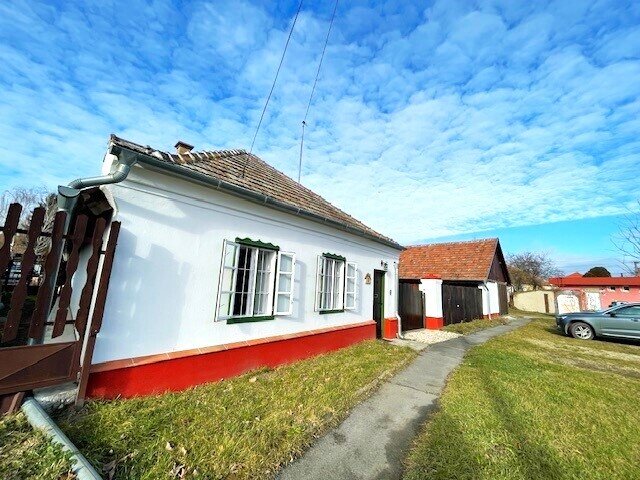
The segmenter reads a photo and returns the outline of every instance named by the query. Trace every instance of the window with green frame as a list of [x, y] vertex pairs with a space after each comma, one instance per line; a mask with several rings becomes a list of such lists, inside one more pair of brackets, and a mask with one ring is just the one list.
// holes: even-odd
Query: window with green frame
[[229, 240], [224, 242], [223, 256], [218, 297], [217, 319], [233, 323], [272, 319], [276, 315], [288, 315], [292, 314], [295, 257], [293, 253], [281, 252], [277, 246], [247, 239], [236, 239], [235, 243]]
[[338, 255], [326, 253], [318, 257], [315, 302], [315, 310], [321, 313], [327, 313], [340, 312], [346, 310], [352, 310], [356, 308], [357, 298], [356, 292], [357, 282], [357, 265], [352, 262], [347, 262], [346, 258]]

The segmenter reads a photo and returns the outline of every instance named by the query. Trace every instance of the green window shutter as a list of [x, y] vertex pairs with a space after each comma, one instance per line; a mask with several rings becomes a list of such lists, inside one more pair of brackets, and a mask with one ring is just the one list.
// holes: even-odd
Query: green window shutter
[[271, 243], [266, 243], [259, 240], [253, 240], [249, 238], [241, 238], [237, 237], [235, 241], [239, 244], [252, 247], [255, 247], [268, 250], [279, 251], [280, 247]]
[[332, 259], [337, 260], [344, 262], [346, 261], [346, 257], [335, 254], [329, 253], [323, 253], [323, 255], [324, 257]]

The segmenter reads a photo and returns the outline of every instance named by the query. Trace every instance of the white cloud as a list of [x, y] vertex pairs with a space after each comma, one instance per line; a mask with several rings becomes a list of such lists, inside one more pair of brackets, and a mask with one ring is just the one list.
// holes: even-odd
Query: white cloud
[[[356, 217], [402, 242], [463, 232], [621, 213], [640, 192], [635, 173], [640, 163], [640, 82], [640, 45], [637, 41], [640, 12], [635, 6], [621, 14], [618, 2], [602, 2], [589, 8], [579, 2], [540, 3], [507, 1], [455, 2], [439, 0], [424, 11], [405, 1], [340, 6], [308, 122], [302, 182]], [[245, 2], [198, 2], [180, 9], [168, 0], [149, 4], [106, 2], [89, 7], [69, 2], [57, 8], [29, 1], [0, 4], [0, 184], [46, 183], [50, 186], [97, 172], [108, 134], [113, 131], [138, 142], [168, 149], [180, 138], [203, 148], [248, 147], [281, 54], [295, 7]], [[300, 128], [332, 6], [319, 4], [301, 12], [255, 151], [294, 179], [297, 175]]]

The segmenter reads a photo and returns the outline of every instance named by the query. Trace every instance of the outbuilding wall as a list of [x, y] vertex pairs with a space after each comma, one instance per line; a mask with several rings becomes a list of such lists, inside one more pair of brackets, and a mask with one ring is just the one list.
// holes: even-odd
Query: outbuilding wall
[[497, 282], [488, 281], [486, 284], [480, 284], [479, 287], [482, 291], [483, 315], [486, 317], [500, 314], [500, 301]]

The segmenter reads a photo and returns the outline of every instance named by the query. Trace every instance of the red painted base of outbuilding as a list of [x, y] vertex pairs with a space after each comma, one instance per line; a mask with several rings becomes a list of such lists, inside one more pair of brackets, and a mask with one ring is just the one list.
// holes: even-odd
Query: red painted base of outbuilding
[[424, 324], [424, 328], [427, 329], [439, 329], [443, 327], [444, 325], [444, 321], [442, 317], [425, 317]]
[[120, 397], [125, 398], [163, 393], [167, 391], [179, 391], [197, 385], [232, 377], [260, 367], [274, 367], [346, 347], [367, 339], [373, 339], [376, 335], [375, 322], [364, 322], [357, 324], [311, 331], [298, 334], [286, 335], [230, 344], [208, 348], [114, 361], [92, 366], [87, 389], [87, 397], [111, 398]]

